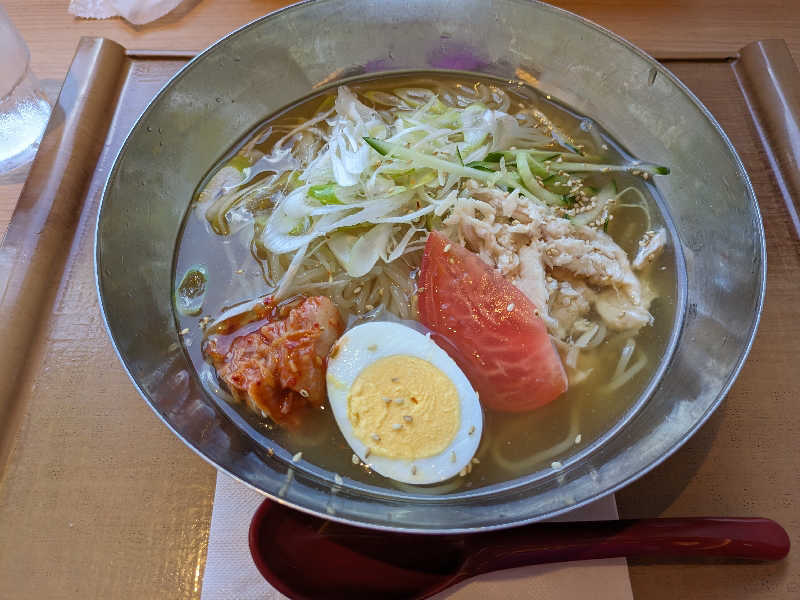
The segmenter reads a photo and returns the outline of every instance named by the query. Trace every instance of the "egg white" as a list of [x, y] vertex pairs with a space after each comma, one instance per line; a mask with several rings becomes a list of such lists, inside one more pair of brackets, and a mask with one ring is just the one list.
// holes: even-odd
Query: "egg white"
[[[415, 484], [430, 484], [446, 480], [456, 475], [469, 464], [478, 447], [482, 433], [483, 415], [477, 394], [464, 374], [452, 359], [427, 336], [407, 326], [392, 322], [370, 322], [353, 327], [340, 338], [328, 362], [327, 375], [328, 400], [337, 423], [345, 439], [358, 457], [375, 471], [394, 480]], [[438, 454], [414, 460], [388, 458], [367, 453], [367, 447], [355, 434], [348, 416], [348, 399], [352, 385], [360, 373], [368, 366], [379, 359], [394, 355], [413, 356], [430, 362], [449, 378], [457, 390], [460, 407], [460, 423], [452, 442]], [[452, 452], [457, 457], [452, 462]]]

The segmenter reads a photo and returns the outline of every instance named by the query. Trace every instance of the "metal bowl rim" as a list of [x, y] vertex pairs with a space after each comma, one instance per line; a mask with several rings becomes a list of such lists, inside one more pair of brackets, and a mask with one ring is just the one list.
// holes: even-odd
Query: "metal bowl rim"
[[717, 120], [691, 90], [664, 66], [654, 58], [634, 44], [604, 27], [582, 16], [537, 0], [527, 0], [527, 3], [577, 21], [633, 52], [675, 85], [713, 126], [733, 159], [747, 191], [759, 241], [758, 247], [761, 269], [756, 306], [743, 348], [727, 379], [706, 411], [682, 437], [660, 457], [613, 485], [576, 503], [532, 517], [489, 525], [461, 528], [424, 528], [400, 527], [376, 523], [366, 523], [337, 515], [332, 515], [296, 504], [276, 495], [265, 492], [229, 470], [220, 466], [181, 435], [159, 411], [133, 376], [126, 360], [121, 353], [109, 325], [100, 282], [101, 261], [98, 232], [110, 183], [116, 176], [121, 160], [127, 151], [130, 139], [168, 89], [198, 63], [227, 40], [261, 23], [286, 12], [303, 9], [308, 4], [331, 2], [336, 0], [303, 0], [259, 17], [228, 33], [200, 52], [167, 80], [139, 115], [121, 144], [103, 187], [95, 225], [94, 270], [95, 285], [102, 321], [117, 356], [131, 382], [156, 415], [182, 442], [210, 465], [251, 489], [278, 503], [317, 517], [346, 524], [386, 531], [429, 534], [458, 534], [505, 529], [553, 518], [590, 504], [615, 492], [643, 476], [664, 462], [686, 443], [706, 422], [719, 407], [738, 376], [750, 352], [760, 322], [766, 290], [767, 260], [765, 233], [762, 218], [752, 184], [745, 168], [731, 141]]

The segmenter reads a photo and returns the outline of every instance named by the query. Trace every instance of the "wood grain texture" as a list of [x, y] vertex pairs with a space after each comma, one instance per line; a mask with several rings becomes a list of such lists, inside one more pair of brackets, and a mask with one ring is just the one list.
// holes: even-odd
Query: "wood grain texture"
[[[767, 293], [762, 320], [751, 354], [729, 395], [705, 426], [678, 452], [653, 472], [617, 493], [620, 517], [725, 515], [730, 516], [761, 516], [775, 519], [788, 530], [795, 549], [800, 547], [800, 511], [797, 503], [800, 492], [800, 474], [796, 465], [797, 438], [800, 433], [800, 373], [797, 368], [800, 351], [800, 323], [797, 306], [800, 299], [800, 242], [794, 234], [793, 225], [729, 63], [676, 63], [666, 65], [700, 97], [730, 136], [750, 176], [759, 201], [767, 237], [768, 269]], [[700, 600], [785, 599], [800, 597], [800, 559], [796, 552], [780, 563], [723, 565], [633, 563], [630, 568], [635, 597], [650, 600], [689, 598]]]
[[215, 470], [199, 458], [165, 427], [136, 391], [121, 366], [103, 326], [95, 290], [93, 264], [94, 225], [102, 187], [119, 148], [134, 119], [167, 78], [185, 61], [144, 61], [138, 64], [128, 60], [121, 68], [119, 96], [109, 102], [114, 113], [102, 154], [85, 165], [83, 177], [71, 183], [86, 194], [78, 220], [63, 232], [68, 253], [62, 275], [55, 264], [51, 277], [54, 299], [41, 312], [41, 324], [24, 369], [18, 373], [19, 405], [25, 407], [12, 455], [0, 481], [0, 599], [66, 599], [89, 598], [194, 599], [199, 597], [214, 492]]
[[19, 374], [28, 362], [31, 341], [36, 339], [42, 315], [47, 313], [52, 302], [53, 280], [58, 281], [77, 220], [84, 208], [84, 195], [87, 177], [92, 171], [105, 141], [112, 114], [108, 109], [117, 100], [118, 74], [126, 61], [124, 48], [108, 40], [84, 38], [64, 85], [75, 93], [60, 96], [19, 199], [18, 208], [3, 240], [0, 256], [0, 335], [5, 342], [0, 349], [0, 466], [5, 463], [20, 412]]
[[[784, 38], [796, 60], [800, 64], [800, 8], [795, 0], [640, 0], [554, 0], [551, 4], [574, 12], [612, 30], [659, 58], [693, 56], [731, 56], [746, 43], [759, 39]], [[143, 26], [133, 26], [121, 19], [95, 20], [78, 19], [67, 13], [68, 0], [4, 0], [3, 5], [31, 48], [33, 69], [40, 78], [55, 82], [63, 80], [81, 36], [104, 36], [130, 49], [199, 51], [227, 33], [265, 14], [289, 4], [284, 0], [185, 0], [176, 10], [153, 23]], [[20, 181], [0, 182], [0, 232], [5, 230], [22, 186]]]
[[632, 42], [659, 59], [678, 57], [734, 56], [741, 47], [752, 41], [771, 38], [781, 38], [786, 40], [796, 60], [800, 59], [800, 7], [796, 0], [687, 0], [554, 0], [549, 3], [574, 12], [611, 30]]

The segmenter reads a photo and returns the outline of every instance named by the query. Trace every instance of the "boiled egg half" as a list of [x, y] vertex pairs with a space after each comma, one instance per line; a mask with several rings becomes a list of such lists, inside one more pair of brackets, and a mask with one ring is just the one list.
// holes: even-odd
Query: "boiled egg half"
[[346, 332], [332, 348], [327, 369], [327, 392], [332, 411], [342, 434], [357, 456], [374, 471], [397, 481], [415, 484], [430, 484], [452, 478], [469, 465], [479, 445], [483, 426], [483, 415], [477, 394], [464, 374], [452, 359], [426, 335], [410, 327], [394, 322], [371, 322], [356, 326]]

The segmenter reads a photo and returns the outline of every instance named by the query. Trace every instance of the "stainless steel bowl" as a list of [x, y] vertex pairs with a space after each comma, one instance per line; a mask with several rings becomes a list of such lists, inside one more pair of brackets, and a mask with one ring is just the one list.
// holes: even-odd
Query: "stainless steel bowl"
[[[690, 437], [719, 405], [746, 357], [757, 326], [764, 293], [766, 260], [762, 223], [750, 182], [731, 144], [715, 120], [685, 86], [649, 56], [606, 30], [558, 8], [522, 0], [462, 0], [456, 9], [448, 0], [323, 0], [295, 5], [253, 22], [213, 45], [179, 72], [152, 101], [129, 135], [108, 178], [99, 214], [96, 237], [96, 267], [98, 291], [109, 332], [133, 383], [166, 424], [207, 461], [253, 487], [305, 511], [369, 527], [434, 532], [466, 531], [509, 526], [551, 517], [610, 493], [655, 467]], [[635, 410], [601, 441], [572, 459], [559, 474], [535, 476], [454, 496], [422, 497], [357, 485], [333, 492], [332, 473], [300, 468], [281, 452], [271, 456], [207, 396], [183, 350], [171, 303], [173, 253], [179, 229], [195, 186], [226, 149], [265, 116], [322, 85], [365, 72], [434, 68], [458, 69], [524, 81], [598, 121], [633, 153], [672, 167], [672, 175], [658, 182], [678, 231], [685, 262], [678, 302], [679, 321], [673, 333], [674, 354], [665, 362]]]

